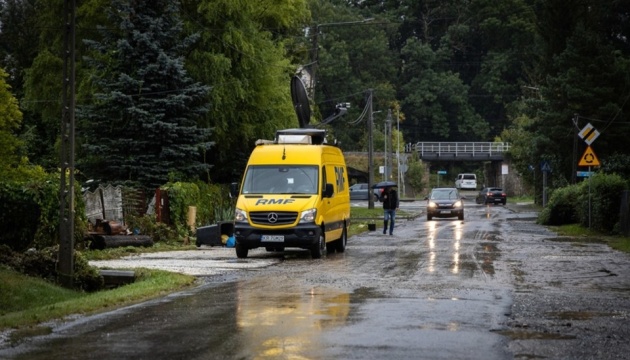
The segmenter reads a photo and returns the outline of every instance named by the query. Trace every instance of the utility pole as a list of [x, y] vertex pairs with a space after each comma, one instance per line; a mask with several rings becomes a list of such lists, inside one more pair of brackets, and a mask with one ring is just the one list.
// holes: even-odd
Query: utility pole
[[392, 134], [392, 113], [390, 108], [388, 111], [385, 127], [386, 125], [385, 158], [386, 167], [385, 172], [385, 180], [387, 181], [391, 180], [392, 171], [393, 167], [393, 162], [391, 156], [393, 147], [392, 146], [392, 142], [393, 142], [391, 134]]
[[404, 191], [401, 191], [401, 182], [402, 176], [403, 174], [401, 170], [400, 153], [400, 119], [399, 109], [397, 106], [397, 136], [396, 149], [397, 171], [397, 183], [399, 191], [399, 194], [404, 194]]
[[65, 20], [64, 45], [63, 87], [62, 98], [61, 141], [60, 168], [61, 168], [60, 189], [59, 228], [60, 242], [57, 271], [60, 283], [64, 286], [69, 288], [73, 287], [74, 267], [74, 233], [75, 199], [74, 195], [75, 141], [75, 4], [75, 0], [65, 0], [64, 5]]
[[372, 103], [373, 95], [373, 90], [369, 88], [368, 93], [368, 190], [370, 193], [368, 197], [368, 209], [374, 209], [374, 199], [372, 187], [374, 185], [373, 172], [373, 101]]

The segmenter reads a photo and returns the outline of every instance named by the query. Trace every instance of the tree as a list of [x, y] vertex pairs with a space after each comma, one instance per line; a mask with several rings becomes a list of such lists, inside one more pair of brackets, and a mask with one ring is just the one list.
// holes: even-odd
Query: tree
[[183, 181], [197, 178], [210, 168], [204, 159], [212, 144], [209, 140], [210, 130], [196, 125], [199, 120], [208, 110], [204, 101], [209, 88], [191, 80], [184, 68], [184, 55], [197, 38], [193, 35], [184, 38], [182, 22], [178, 15], [179, 11], [178, 2], [166, 0], [139, 0], [130, 3], [122, 0], [114, 0], [106, 10], [109, 18], [109, 26], [100, 27], [101, 40], [85, 40], [86, 45], [90, 51], [86, 61], [93, 70], [93, 75], [84, 86], [91, 86], [95, 91], [90, 103], [78, 109], [78, 131], [83, 152], [78, 167], [88, 177], [103, 181], [121, 182], [125, 181], [152, 190], [169, 181]]
[[4, 70], [0, 68], [0, 174], [4, 178], [11, 168], [19, 164], [21, 157], [21, 148], [23, 145], [14, 133], [19, 128], [22, 118], [22, 114], [18, 107], [18, 102], [10, 91], [10, 86], [5, 82], [8, 75]]
[[408, 120], [405, 125], [408, 132], [407, 138], [417, 141], [427, 140], [432, 141], [477, 141], [484, 140], [490, 131], [487, 122], [479, 116], [468, 102], [468, 86], [462, 83], [457, 74], [441, 69], [441, 64], [444, 59], [444, 54], [440, 52], [435, 52], [427, 45], [415, 39], [410, 39], [402, 53], [405, 65], [402, 71], [402, 79], [400, 96], [403, 100], [402, 107]]
[[425, 189], [427, 185], [424, 180], [426, 175], [426, 170], [421, 160], [414, 158], [409, 162], [407, 174], [405, 175], [406, 181], [413, 190], [415, 194], [421, 194]]
[[26, 148], [24, 142], [16, 136], [22, 120], [22, 114], [18, 106], [18, 102], [11, 92], [11, 87], [7, 84], [6, 79], [8, 75], [4, 70], [0, 68], [0, 181], [22, 181], [40, 179], [45, 175], [42, 168], [30, 164], [26, 155]]
[[303, 0], [297, 0], [274, 2], [273, 6], [267, 1], [233, 0], [208, 0], [198, 1], [182, 0], [182, 12], [188, 32], [200, 32], [201, 37], [187, 57], [187, 67], [192, 76], [203, 83], [212, 84], [212, 91], [208, 94], [209, 112], [199, 122], [200, 126], [213, 129], [213, 138], [218, 145], [211, 159], [215, 169], [221, 170], [211, 173], [213, 181], [225, 183], [239, 179], [257, 139], [273, 139], [276, 130], [298, 126], [297, 117], [291, 101], [290, 81], [298, 66], [290, 64], [288, 50], [301, 34], [300, 30], [307, 21], [308, 13]]
[[602, 134], [596, 144], [597, 154], [601, 159], [618, 151], [625, 152], [625, 135], [630, 130], [627, 124], [628, 111], [623, 107], [630, 96], [628, 89], [630, 82], [630, 60], [624, 52], [627, 45], [617, 48], [620, 42], [611, 40], [609, 31], [619, 31], [622, 27], [615, 25], [611, 29], [605, 20], [610, 18], [610, 3], [586, 1], [569, 4], [557, 0], [538, 3], [538, 24], [541, 30], [541, 46], [544, 55], [537, 67], [537, 77], [544, 80], [540, 87], [541, 101], [533, 103], [540, 119], [527, 129], [542, 139], [532, 151], [539, 159], [546, 158], [556, 159], [553, 176], [559, 186], [575, 180], [578, 158], [584, 145], [577, 137], [577, 130], [586, 124], [586, 118], [594, 122]]

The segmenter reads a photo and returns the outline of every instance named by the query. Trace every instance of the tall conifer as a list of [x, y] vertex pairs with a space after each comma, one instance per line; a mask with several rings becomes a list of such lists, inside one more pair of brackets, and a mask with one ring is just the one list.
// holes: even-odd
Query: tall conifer
[[210, 129], [197, 127], [197, 119], [208, 111], [203, 101], [209, 88], [191, 80], [184, 68], [184, 53], [195, 40], [194, 36], [183, 37], [182, 23], [178, 15], [179, 1], [165, 0], [142, 0], [128, 1], [114, 0], [108, 10], [109, 26], [99, 27], [100, 39], [85, 42], [91, 51], [86, 60], [96, 76], [90, 81], [95, 90], [90, 105], [79, 108], [80, 122], [79, 130], [84, 152], [79, 158], [80, 168], [87, 176], [104, 181], [127, 182], [151, 190], [170, 180], [191, 180], [209, 169], [203, 160], [205, 154], [213, 144], [209, 141]]

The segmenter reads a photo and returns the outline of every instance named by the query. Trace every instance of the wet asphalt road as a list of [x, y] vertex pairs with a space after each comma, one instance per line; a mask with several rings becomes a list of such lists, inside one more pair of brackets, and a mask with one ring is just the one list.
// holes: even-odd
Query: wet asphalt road
[[[235, 255], [222, 259], [225, 268], [203, 277], [204, 285], [196, 289], [105, 314], [68, 321], [55, 327], [52, 335], [32, 339], [15, 348], [0, 349], [0, 358], [19, 359], [513, 359], [553, 358], [580, 359], [626, 358], [630, 351], [630, 263], [627, 255], [612, 251], [603, 244], [578, 243], [559, 238], [534, 222], [535, 214], [525, 207], [481, 206], [467, 201], [466, 220], [416, 218], [412, 220], [398, 220], [394, 236], [372, 231], [350, 238], [346, 252], [314, 261], [306, 251], [289, 251], [277, 254], [255, 251], [247, 260], [237, 260]], [[402, 204], [402, 208], [423, 206], [419, 203]]]

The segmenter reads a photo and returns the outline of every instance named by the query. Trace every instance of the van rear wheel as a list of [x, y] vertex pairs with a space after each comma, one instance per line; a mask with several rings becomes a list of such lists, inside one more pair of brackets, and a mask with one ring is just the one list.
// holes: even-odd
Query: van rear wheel
[[346, 224], [343, 224], [343, 229], [341, 232], [341, 236], [338, 240], [334, 242], [335, 246], [335, 250], [337, 250], [337, 252], [342, 252], [346, 251], [346, 244], [348, 244], [348, 229], [346, 228]]

